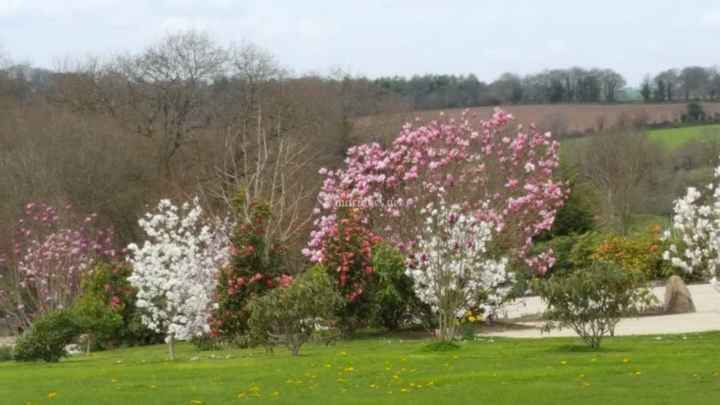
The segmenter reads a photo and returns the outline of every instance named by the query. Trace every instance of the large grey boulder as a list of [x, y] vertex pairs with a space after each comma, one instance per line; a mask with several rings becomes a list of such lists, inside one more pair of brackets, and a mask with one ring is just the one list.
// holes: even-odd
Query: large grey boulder
[[690, 292], [683, 280], [678, 275], [673, 275], [668, 280], [666, 286], [664, 300], [664, 313], [669, 314], [675, 314], [695, 312], [695, 306]]

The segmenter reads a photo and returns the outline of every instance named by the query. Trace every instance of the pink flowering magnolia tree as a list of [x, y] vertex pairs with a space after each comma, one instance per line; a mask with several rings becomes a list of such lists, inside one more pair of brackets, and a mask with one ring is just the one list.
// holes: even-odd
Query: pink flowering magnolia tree
[[363, 225], [410, 255], [415, 253], [416, 240], [424, 220], [421, 210], [430, 203], [442, 199], [447, 204], [461, 207], [462, 212], [492, 226], [494, 248], [509, 258], [512, 265], [528, 267], [542, 274], [555, 263], [552, 250], [531, 256], [530, 250], [534, 237], [551, 228], [557, 211], [566, 198], [566, 186], [552, 176], [559, 165], [558, 144], [548, 132], [542, 133], [535, 127], [511, 129], [512, 116], [498, 109], [491, 118], [471, 124], [472, 115], [466, 111], [456, 118], [445, 117], [426, 123], [406, 124], [388, 149], [375, 143], [350, 147], [344, 166], [336, 170], [320, 169], [325, 179], [318, 197], [315, 225], [304, 254], [314, 262], [327, 264], [329, 242], [337, 232], [339, 214], [343, 208], [350, 207], [361, 216]]
[[24, 217], [18, 221], [13, 242], [13, 254], [8, 258], [3, 258], [6, 272], [0, 272], [0, 315], [6, 318], [9, 324], [19, 329], [26, 329], [35, 318], [54, 310], [69, 307], [80, 292], [81, 278], [91, 267], [96, 259], [114, 259], [117, 253], [113, 247], [113, 235], [111, 231], [96, 227], [96, 214], [81, 218], [71, 215], [72, 208], [69, 204], [60, 212], [54, 207], [39, 203], [28, 203], [24, 208]]

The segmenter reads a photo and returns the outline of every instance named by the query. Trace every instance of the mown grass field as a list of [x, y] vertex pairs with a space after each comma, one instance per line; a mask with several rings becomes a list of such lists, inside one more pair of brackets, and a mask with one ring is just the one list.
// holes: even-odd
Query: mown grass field
[[576, 404], [720, 404], [720, 333], [678, 336], [609, 338], [600, 351], [588, 351], [574, 339], [484, 339], [463, 344], [459, 350], [444, 352], [426, 352], [427, 340], [405, 340], [378, 338], [339, 342], [334, 346], [308, 345], [301, 357], [293, 358], [283, 349], [270, 354], [257, 350], [200, 352], [187, 345], [180, 346], [180, 360], [167, 361], [165, 347], [159, 346], [118, 350], [65, 359], [58, 364], [22, 364], [11, 362], [0, 363], [0, 404], [208, 404], [258, 403], [289, 404]]
[[677, 128], [652, 130], [648, 132], [648, 137], [655, 142], [665, 148], [671, 150], [685, 144], [690, 141], [697, 140], [703, 140], [714, 139], [720, 142], [720, 125], [705, 125], [701, 126], [694, 126]]

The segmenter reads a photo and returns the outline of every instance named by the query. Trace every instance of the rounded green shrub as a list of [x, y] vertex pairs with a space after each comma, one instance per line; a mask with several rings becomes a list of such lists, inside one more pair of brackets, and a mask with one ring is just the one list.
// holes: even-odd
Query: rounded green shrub
[[14, 358], [18, 361], [37, 361], [42, 360], [48, 362], [57, 362], [63, 357], [67, 355], [64, 347], [71, 343], [80, 333], [80, 330], [71, 311], [65, 310], [58, 310], [47, 314], [35, 320], [30, 329], [26, 331], [17, 341], [14, 351]]
[[373, 322], [390, 330], [396, 330], [413, 319], [422, 303], [417, 298], [414, 292], [412, 279], [405, 274], [405, 258], [399, 250], [386, 243], [381, 243], [373, 247], [372, 266], [376, 274], [376, 279], [373, 293]]
[[327, 274], [326, 270], [319, 266], [315, 266], [302, 274], [288, 286], [274, 289], [261, 296], [253, 298], [248, 305], [250, 315], [248, 323], [252, 343], [269, 347], [277, 345], [285, 345], [295, 356], [299, 354], [300, 347], [311, 338], [316, 331], [332, 324], [337, 308], [342, 302], [342, 298], [335, 288], [334, 283]]
[[571, 328], [592, 348], [599, 347], [604, 336], [613, 335], [615, 328], [621, 317], [638, 314], [646, 306], [652, 304], [654, 296], [644, 287], [644, 278], [641, 274], [625, 270], [611, 262], [597, 262], [586, 268], [577, 270], [567, 274], [557, 275], [547, 279], [536, 280], [533, 287], [547, 305], [544, 315], [546, 322], [544, 330], [548, 331], [555, 328]]

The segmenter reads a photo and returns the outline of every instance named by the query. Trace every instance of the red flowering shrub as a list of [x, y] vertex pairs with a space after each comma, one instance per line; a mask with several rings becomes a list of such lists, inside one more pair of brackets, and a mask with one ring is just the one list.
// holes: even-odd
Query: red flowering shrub
[[284, 247], [265, 238], [266, 229], [271, 212], [266, 205], [254, 202], [249, 206], [252, 220], [237, 222], [231, 236], [231, 257], [230, 264], [219, 272], [215, 298], [216, 306], [213, 311], [210, 323], [213, 336], [235, 341], [248, 332], [247, 320], [250, 314], [246, 306], [249, 299], [276, 287], [290, 284], [294, 278], [284, 273], [286, 254]]
[[365, 293], [374, 286], [376, 277], [373, 263], [372, 250], [381, 239], [362, 224], [362, 219], [358, 210], [345, 208], [337, 212], [340, 218], [330, 232], [331, 237], [326, 241], [324, 265], [339, 291], [346, 301], [340, 308], [339, 318], [342, 324], [341, 326], [346, 332], [352, 330], [360, 321], [368, 319], [372, 310], [371, 301], [372, 295]]
[[135, 305], [137, 291], [131, 285], [128, 278], [132, 272], [131, 267], [125, 263], [115, 262], [98, 262], [84, 277], [82, 283], [82, 293], [75, 303], [73, 311], [82, 322], [85, 332], [93, 335], [95, 345], [102, 348], [123, 345], [151, 344], [162, 342], [162, 336], [146, 328], [141, 321], [141, 316]]

